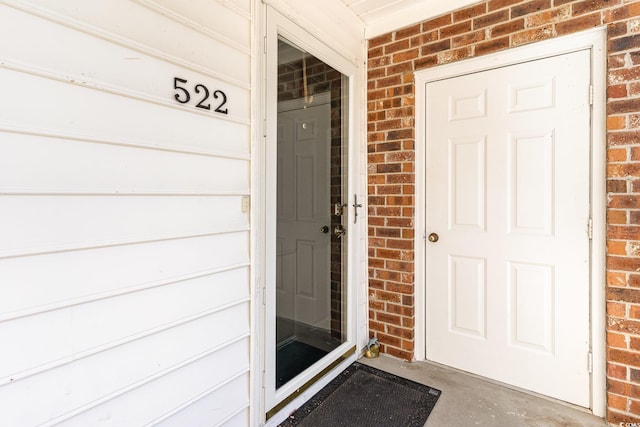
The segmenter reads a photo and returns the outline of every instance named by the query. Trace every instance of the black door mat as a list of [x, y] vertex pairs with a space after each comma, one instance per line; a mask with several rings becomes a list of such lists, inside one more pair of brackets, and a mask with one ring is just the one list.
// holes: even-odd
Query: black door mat
[[361, 427], [382, 426], [405, 427], [422, 427], [426, 421], [441, 394], [441, 391], [379, 370], [354, 361], [348, 368], [285, 420], [279, 427], [301, 426], [306, 427]]
[[291, 341], [276, 351], [276, 388], [280, 387], [305, 370], [326, 355], [328, 352], [299, 341]]

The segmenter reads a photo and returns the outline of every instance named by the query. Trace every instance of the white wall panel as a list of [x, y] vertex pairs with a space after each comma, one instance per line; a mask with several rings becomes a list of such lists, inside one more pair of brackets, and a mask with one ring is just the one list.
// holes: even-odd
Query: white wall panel
[[35, 133], [71, 135], [77, 139], [85, 139], [206, 154], [231, 155], [248, 157], [249, 140], [248, 125], [230, 121], [218, 114], [201, 111], [192, 106], [184, 107], [172, 102], [172, 91], [167, 97], [167, 102], [158, 104], [148, 99], [141, 100], [124, 95], [102, 91], [97, 89], [28, 73], [0, 68], [0, 87], [8, 100], [0, 104], [0, 127], [18, 128]]
[[[142, 4], [183, 20], [193, 26], [209, 33], [214, 37], [223, 39], [235, 44], [241, 50], [247, 50], [250, 43], [250, 29], [247, 25], [250, 11], [250, 1], [245, 0], [236, 2], [230, 7], [224, 7], [230, 3], [217, 0], [191, 0], [187, 2], [180, 0], [135, 0]], [[199, 12], [205, 10], [210, 12], [203, 14]]]
[[[172, 283], [240, 266], [247, 266], [249, 261], [247, 231], [217, 235], [117, 246], [86, 250], [54, 253], [25, 257], [14, 257], [0, 260], [0, 276], [3, 280], [0, 290], [0, 319], [8, 319], [19, 316], [108, 297], [134, 291]], [[176, 254], [188, 254], [188, 256], [176, 256]]]
[[[3, 421], [8, 425], [38, 425], [50, 421], [59, 422], [76, 413], [92, 410], [81, 417], [75, 425], [94, 425], [101, 420], [101, 425], [139, 425], [159, 416], [172, 406], [176, 406], [235, 375], [246, 371], [248, 364], [247, 338], [241, 338], [235, 342], [218, 344], [219, 348], [206, 349], [215, 337], [228, 335], [220, 322], [184, 326], [192, 328], [190, 336], [188, 330], [170, 330], [163, 334], [150, 335], [143, 340], [137, 341], [86, 357], [26, 379], [18, 381], [9, 388], [0, 389], [0, 400], [11, 403], [3, 412]], [[166, 346], [167, 339], [173, 339], [174, 346]], [[135, 421], [141, 415], [146, 415], [148, 420]], [[38, 411], [33, 410], [33, 402], [37, 402]], [[213, 328], [204, 334], [206, 325]], [[119, 417], [120, 423], [110, 417]]]
[[0, 199], [0, 236], [0, 257], [85, 248], [201, 235], [244, 230], [248, 229], [248, 214], [241, 212], [241, 197], [220, 196], [216, 197], [194, 196], [141, 196], [121, 197], [99, 196], [60, 196], [7, 196]]
[[[179, 371], [174, 370], [150, 383], [146, 383], [124, 395], [118, 396], [114, 399], [81, 414], [67, 421], [66, 425], [84, 427], [88, 425], [94, 425], [99, 421], [106, 420], [102, 424], [115, 427], [127, 425], [135, 426], [144, 425], [151, 422], [177, 402], [187, 402], [204, 394], [212, 388], [210, 384], [221, 384], [228, 385], [228, 381], [234, 379], [243, 373], [248, 381], [248, 360], [248, 339], [244, 339], [218, 351], [205, 355], [182, 367]], [[248, 397], [235, 403], [243, 406], [248, 404]], [[132, 409], [129, 399], [134, 399], [138, 404]], [[130, 408], [122, 412], [121, 408]], [[206, 413], [199, 416], [205, 417]]]
[[[182, 321], [229, 305], [248, 300], [249, 296], [248, 281], [248, 271], [242, 269], [207, 276], [181, 282], [176, 284], [163, 286], [55, 310], [0, 323], [0, 339], [4, 342], [21, 342], [20, 346], [8, 346], [3, 352], [3, 364], [0, 368], [0, 378], [7, 378], [35, 368], [73, 359], [75, 356], [137, 337], [143, 336], [156, 328]], [[242, 310], [225, 314], [223, 323], [235, 321], [234, 316], [242, 315]], [[119, 309], [116, 317], [113, 311], [114, 305]]]
[[[198, 155], [132, 147], [127, 147], [14, 133], [0, 132], [0, 191], [7, 193], [59, 193], [120, 194], [124, 193], [141, 194], [249, 194], [249, 161], [245, 160], [224, 158], [207, 155]], [[84, 177], [81, 184], [77, 183], [78, 176]]]
[[[252, 21], [250, 0], [100, 0], [88, 2], [80, 0], [9, 0], [0, 4], [0, 92], [0, 343], [0, 425], [131, 425], [186, 419], [189, 426], [202, 422], [248, 426], [249, 389], [250, 219], [242, 198], [250, 194], [251, 42]], [[200, 100], [195, 84], [226, 93], [228, 114], [214, 112], [217, 100], [209, 97], [210, 110], [195, 107]], [[191, 94], [191, 101], [182, 105], [176, 100], [175, 77]]]
[[[186, 66], [201, 67], [220, 77], [236, 84], [248, 85], [250, 81], [250, 63], [249, 46], [242, 52], [205, 34], [132, 1], [124, 0], [96, 0], [91, 2], [72, 0], [62, 0], [54, 2], [46, 0], [30, 0], [26, 2], [7, 1], [10, 5], [39, 12], [42, 16], [70, 25], [75, 25], [93, 33], [98, 32], [111, 39], [137, 46], [141, 49], [155, 55], [184, 62]], [[199, 13], [215, 13], [215, 10], [203, 10]], [[245, 22], [246, 28], [250, 28], [249, 22]]]
[[[249, 381], [246, 375], [242, 375], [232, 380], [224, 389], [216, 389], [208, 393], [203, 397], [194, 403], [183, 408], [178, 412], [174, 414], [169, 414], [158, 421], [158, 425], [167, 427], [178, 426], [203, 427], [215, 426], [226, 420], [230, 419], [245, 412], [246, 405], [239, 404], [248, 393]], [[248, 420], [245, 417], [244, 424], [236, 424], [245, 426]]]
[[[115, 44], [96, 34], [91, 35], [77, 29], [47, 21], [23, 11], [6, 6], [0, 6], [0, 22], [4, 30], [13, 37], [0, 38], [0, 51], [5, 59], [16, 64], [38, 64], [38, 69], [52, 73], [63, 74], [66, 78], [87, 85], [117, 89], [161, 100], [173, 100], [173, 78], [178, 77], [205, 84], [210, 87], [223, 90], [228, 96], [227, 106], [232, 117], [248, 120], [249, 110], [249, 91], [246, 85], [237, 86], [205, 72], [207, 70], [187, 70], [166, 58], [159, 58], [139, 49], [131, 43], [127, 45]], [[245, 25], [230, 18], [227, 14], [215, 12], [202, 15], [225, 19], [236, 32], [243, 31], [247, 33], [246, 18], [241, 18]], [[37, 32], [30, 30], [35, 26], [39, 27]], [[213, 0], [211, 4], [219, 4]]]
[[242, 12], [245, 16], [249, 17], [251, 13], [251, 0], [216, 0], [221, 3], [227, 7], [233, 8], [240, 12]]

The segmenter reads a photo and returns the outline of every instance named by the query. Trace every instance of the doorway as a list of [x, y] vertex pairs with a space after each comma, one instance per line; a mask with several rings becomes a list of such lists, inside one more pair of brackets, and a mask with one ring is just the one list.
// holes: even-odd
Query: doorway
[[267, 270], [264, 355], [265, 410], [268, 419], [314, 384], [322, 382], [329, 373], [334, 374], [338, 366], [355, 356], [353, 293], [349, 285], [350, 259], [355, 212], [348, 202], [351, 182], [349, 178], [349, 142], [350, 78], [332, 57], [312, 48], [315, 42], [307, 38], [304, 32], [268, 7], [267, 22], [278, 22], [282, 25], [268, 25], [268, 45], [270, 50], [267, 54], [267, 129], [273, 126], [275, 132], [266, 131], [266, 236]]
[[592, 409], [597, 416], [605, 413], [604, 297], [605, 209], [606, 204], [604, 130], [604, 33], [595, 30], [416, 73], [417, 97], [417, 135], [425, 144], [417, 144], [417, 225], [423, 232], [416, 241], [416, 259], [424, 259], [417, 269], [418, 296], [417, 358], [431, 360]]
[[426, 250], [427, 310], [427, 355], [428, 359], [586, 407], [590, 404], [588, 355], [590, 350], [589, 327], [590, 249], [588, 227], [590, 216], [590, 50], [567, 54], [457, 77], [427, 84], [426, 152], [427, 158], [427, 229], [429, 238]]
[[[342, 286], [343, 264], [342, 215], [341, 138], [331, 139], [332, 133], [340, 134], [339, 129], [332, 129], [331, 91], [316, 93], [316, 82], [310, 90], [316, 94], [299, 97], [299, 87], [306, 84], [295, 80], [306, 74], [305, 67], [314, 67], [317, 72], [322, 66], [315, 68], [318, 61], [309, 57], [309, 66], [303, 51], [294, 56], [291, 51], [295, 48], [282, 39], [279, 43], [279, 56], [285, 54], [287, 61], [294, 57], [304, 58], [280, 64], [279, 85], [277, 156], [277, 208], [276, 311], [276, 388], [279, 388], [342, 344], [345, 340], [343, 320], [344, 303]], [[340, 96], [341, 81], [314, 80], [330, 87], [333, 83], [336, 96]]]

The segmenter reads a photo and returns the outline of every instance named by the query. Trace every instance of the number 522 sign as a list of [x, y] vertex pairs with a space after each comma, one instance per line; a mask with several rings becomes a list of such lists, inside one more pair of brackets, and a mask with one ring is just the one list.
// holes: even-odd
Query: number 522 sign
[[[223, 108], [227, 102], [227, 96], [222, 90], [214, 90], [212, 93], [209, 88], [202, 84], [197, 84], [192, 87], [196, 104], [195, 107], [206, 110], [211, 110], [213, 102], [214, 110], [212, 111], [223, 114], [228, 114], [228, 108]], [[177, 91], [174, 95], [175, 100], [182, 104], [190, 103], [192, 96], [188, 86], [188, 81], [174, 76], [174, 89]]]

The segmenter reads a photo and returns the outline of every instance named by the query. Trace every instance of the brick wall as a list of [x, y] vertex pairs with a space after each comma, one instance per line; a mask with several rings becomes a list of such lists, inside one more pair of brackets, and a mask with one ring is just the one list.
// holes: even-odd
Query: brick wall
[[613, 423], [640, 422], [640, 8], [640, 1], [616, 0], [571, 1], [567, 0], [488, 0], [370, 40], [368, 54], [368, 119], [370, 330], [381, 339], [383, 352], [409, 360], [413, 359], [414, 345], [414, 155], [414, 71], [467, 58], [486, 54], [599, 26], [607, 26], [607, 150], [608, 156], [607, 261], [607, 362], [608, 420]]

